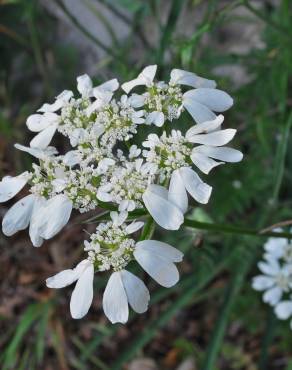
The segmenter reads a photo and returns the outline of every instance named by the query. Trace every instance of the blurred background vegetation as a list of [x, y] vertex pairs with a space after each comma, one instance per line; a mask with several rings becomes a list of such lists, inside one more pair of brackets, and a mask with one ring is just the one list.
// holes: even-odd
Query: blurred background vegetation
[[[13, 149], [13, 142], [27, 144], [30, 135], [25, 126], [26, 117], [64, 89], [74, 89], [76, 76], [88, 72], [97, 84], [115, 76], [124, 81], [135, 76], [144, 65], [159, 63], [159, 77], [167, 79], [171, 68], [182, 68], [216, 80], [219, 87], [229, 92], [235, 99], [235, 105], [226, 116], [225, 126], [239, 129], [234, 146], [244, 153], [244, 161], [238, 164], [221, 167], [213, 172], [207, 182], [215, 187], [208, 207], [195, 208], [191, 217], [198, 220], [260, 229], [291, 218], [292, 192], [292, 156], [290, 130], [292, 119], [292, 2], [288, 0], [148, 0], [0, 0], [0, 175], [14, 174], [30, 166], [32, 159]], [[251, 277], [257, 273], [256, 263], [260, 256], [265, 238], [214, 232], [188, 230], [169, 232], [155, 231], [165, 240], [184, 251], [186, 256], [180, 267], [182, 281], [171, 289], [159, 288], [149, 280], [152, 300], [149, 311], [142, 316], [132, 315], [127, 326], [109, 324], [101, 310], [101, 298], [107, 277], [102, 275], [96, 279], [94, 304], [85, 319], [77, 322], [71, 319], [68, 307], [71, 288], [53, 292], [45, 287], [45, 278], [76, 263], [82, 253], [83, 225], [77, 226], [78, 216], [66, 229], [42, 248], [33, 250], [26, 233], [20, 233], [8, 241], [0, 232], [0, 369], [34, 370], [109, 369], [149, 370], [162, 369], [191, 370], [267, 369], [292, 370], [292, 333], [287, 322], [277, 321], [268, 307], [261, 302], [261, 296], [250, 288]], [[4, 214], [10, 204], [0, 204], [0, 215]], [[58, 147], [66, 145], [59, 141]]]

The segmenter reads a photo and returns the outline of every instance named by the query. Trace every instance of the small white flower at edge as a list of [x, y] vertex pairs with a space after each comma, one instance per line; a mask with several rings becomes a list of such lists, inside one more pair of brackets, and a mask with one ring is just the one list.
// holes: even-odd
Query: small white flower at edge
[[290, 269], [280, 265], [279, 261], [271, 255], [267, 254], [265, 256], [266, 260], [258, 263], [259, 268], [263, 274], [257, 276], [253, 278], [252, 285], [253, 288], [258, 291], [265, 291], [263, 297], [263, 301], [273, 306], [277, 305], [280, 301], [283, 295], [283, 293], [288, 291], [291, 289], [290, 274], [291, 273]]

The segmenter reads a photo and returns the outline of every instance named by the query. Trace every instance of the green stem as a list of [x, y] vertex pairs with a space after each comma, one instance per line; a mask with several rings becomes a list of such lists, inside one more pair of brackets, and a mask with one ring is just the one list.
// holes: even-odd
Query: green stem
[[[261, 229], [258, 230], [244, 227], [229, 225], [212, 223], [202, 222], [186, 218], [184, 222], [183, 226], [200, 230], [206, 230], [206, 231], [222, 233], [238, 235], [246, 235], [258, 237], [268, 237], [283, 238], [292, 239], [292, 234], [287, 232], [277, 232]], [[88, 219], [81, 223], [91, 223], [102, 222], [110, 219], [110, 211], [117, 211], [116, 207], [112, 205], [102, 203], [101, 207], [108, 210], [98, 215]], [[129, 213], [128, 219], [137, 219], [147, 215], [146, 209], [139, 209]], [[146, 224], [149, 222], [154, 223], [153, 219], [150, 217]]]
[[153, 236], [155, 229], [155, 225], [154, 221], [152, 217], [149, 217], [145, 224], [139, 239], [141, 241], [149, 239]]
[[261, 237], [268, 237], [287, 238], [292, 239], [292, 233], [282, 232], [274, 232], [272, 231], [262, 232], [262, 230], [251, 229], [249, 228], [234, 226], [220, 224], [216, 224], [196, 221], [188, 219], [185, 219], [184, 226], [202, 230], [205, 230], [225, 233], [229, 234], [246, 235]]
[[172, 2], [171, 6], [166, 25], [165, 25], [160, 41], [160, 46], [157, 53], [157, 64], [161, 66], [163, 64], [165, 51], [169, 43], [170, 43], [172, 34], [175, 29], [175, 26], [179, 17], [181, 11], [184, 4], [184, 0], [172, 0]]
[[252, 257], [252, 254], [250, 254], [249, 258], [243, 261], [235, 273], [231, 278], [231, 281], [226, 290], [226, 294], [225, 298], [219, 317], [217, 321], [213, 332], [211, 338], [205, 358], [205, 361], [202, 368], [204, 370], [213, 370], [215, 367], [216, 361], [224, 336], [231, 312], [238, 293], [241, 287], [244, 280], [244, 277], [248, 271], [249, 263]]
[[269, 315], [267, 319], [267, 323], [265, 333], [264, 332], [261, 348], [261, 352], [259, 362], [259, 370], [263, 370], [267, 369], [268, 359], [268, 352], [269, 348], [273, 341], [275, 333], [275, 331], [277, 320], [272, 307], [271, 309], [270, 307]]

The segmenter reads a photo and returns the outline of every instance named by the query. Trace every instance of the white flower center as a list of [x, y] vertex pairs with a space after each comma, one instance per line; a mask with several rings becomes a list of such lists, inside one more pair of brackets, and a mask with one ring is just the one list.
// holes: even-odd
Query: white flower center
[[[155, 164], [158, 166], [158, 170], [160, 177], [160, 181], [164, 181], [165, 178], [170, 178], [173, 171], [178, 168], [191, 166], [190, 157], [192, 149], [188, 144], [185, 139], [181, 134], [180, 131], [173, 131], [171, 136], [167, 136], [165, 132], [163, 134], [159, 139], [159, 141], [152, 141], [153, 145], [152, 144], [149, 150], [144, 150], [143, 154], [147, 162]], [[147, 140], [151, 142], [151, 138]]]
[[148, 87], [147, 92], [144, 94], [145, 98], [145, 106], [146, 110], [151, 112], [154, 111], [163, 112], [165, 116], [170, 121], [179, 118], [182, 111], [182, 97], [183, 95], [180, 86], [176, 85], [171, 85], [164, 82], [153, 83], [151, 87]]
[[132, 258], [132, 256], [135, 245], [134, 239], [129, 238], [125, 230], [126, 224], [117, 227], [111, 220], [110, 222], [100, 224], [97, 228], [95, 233], [90, 236], [91, 241], [87, 243], [85, 250], [88, 254], [88, 259], [92, 261], [98, 271], [104, 271], [112, 268], [116, 271], [120, 270], [126, 267], [126, 266]]

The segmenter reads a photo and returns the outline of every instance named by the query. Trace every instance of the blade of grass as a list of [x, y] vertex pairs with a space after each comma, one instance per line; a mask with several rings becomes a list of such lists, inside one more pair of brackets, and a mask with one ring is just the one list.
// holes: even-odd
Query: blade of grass
[[280, 188], [283, 180], [284, 171], [285, 167], [285, 162], [286, 154], [288, 146], [288, 142], [292, 121], [292, 112], [289, 117], [285, 126], [284, 126], [282, 135], [281, 140], [278, 145], [276, 158], [275, 175], [275, 180], [276, 178], [273, 194], [273, 198], [274, 204], [277, 200], [279, 195]]
[[263, 370], [267, 369], [268, 361], [268, 352], [269, 348], [273, 341], [277, 321], [276, 317], [272, 308], [271, 308], [268, 315], [265, 333], [264, 333], [262, 341], [260, 357], [259, 362], [259, 370]]
[[45, 344], [45, 338], [49, 319], [51, 306], [51, 302], [47, 302], [49, 303], [44, 307], [44, 310], [40, 320], [38, 324], [38, 328], [36, 338], [36, 349], [35, 353], [37, 360], [38, 364], [40, 364], [43, 360], [44, 356]]
[[26, 310], [22, 316], [20, 321], [17, 326], [15, 333], [7, 347], [4, 358], [3, 366], [3, 370], [6, 369], [13, 368], [15, 365], [18, 358], [18, 350], [25, 335], [30, 328], [33, 324], [40, 316], [43, 312], [44, 308], [47, 303], [37, 303], [35, 304], [31, 304]]
[[232, 309], [234, 303], [242, 285], [245, 276], [249, 269], [253, 254], [250, 249], [246, 257], [239, 265], [235, 273], [231, 277], [231, 281], [226, 290], [226, 294], [222, 308], [218, 318], [213, 332], [211, 336], [211, 340], [208, 346], [204, 362], [203, 363], [202, 370], [213, 370], [216, 365], [216, 360], [220, 350], [224, 337], [224, 336]]
[[168, 45], [171, 41], [172, 33], [173, 33], [181, 11], [184, 4], [184, 0], [172, 0], [170, 9], [167, 21], [165, 26], [164, 27], [160, 41], [160, 46], [159, 46], [156, 58], [157, 64], [161, 67], [162, 67], [164, 60], [164, 56], [166, 49]]

